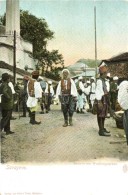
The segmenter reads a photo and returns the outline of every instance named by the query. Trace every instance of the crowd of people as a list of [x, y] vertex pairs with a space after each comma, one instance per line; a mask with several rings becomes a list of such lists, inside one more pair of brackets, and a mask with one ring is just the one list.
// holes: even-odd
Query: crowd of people
[[[23, 115], [19, 117], [27, 117], [27, 111], [30, 118], [29, 123], [33, 125], [39, 125], [42, 121], [36, 121], [36, 112], [40, 104], [40, 114], [48, 113], [51, 109], [50, 107], [53, 101], [53, 97], [56, 102], [61, 102], [61, 110], [63, 114], [64, 120], [63, 127], [72, 126], [73, 124], [73, 113], [76, 111], [77, 114], [82, 114], [88, 111], [92, 113], [95, 106], [96, 107], [97, 119], [97, 123], [99, 128], [98, 132], [100, 136], [111, 136], [110, 132], [105, 127], [105, 120], [107, 117], [111, 117], [116, 110], [116, 105], [119, 104], [121, 108], [125, 110], [124, 117], [124, 127], [127, 131], [128, 129], [128, 81], [124, 81], [124, 86], [122, 82], [119, 86], [118, 77], [116, 76], [112, 78], [111, 77], [106, 65], [101, 65], [99, 68], [99, 78], [92, 77], [86, 80], [81, 76], [74, 80], [70, 77], [70, 73], [68, 69], [63, 69], [62, 73], [62, 77], [57, 86], [56, 90], [54, 90], [51, 79], [46, 82], [43, 77], [39, 76], [39, 71], [33, 71], [31, 77], [25, 75], [23, 79], [23, 84], [22, 91], [18, 85], [14, 87], [10, 79], [10, 75], [6, 73], [2, 74], [2, 80], [0, 88], [1, 106], [1, 112], [2, 116], [1, 123], [1, 131], [4, 130], [7, 135], [15, 133], [10, 130], [10, 120], [15, 118], [12, 115], [12, 110], [14, 109], [14, 105], [16, 94], [20, 95], [19, 96], [18, 105], [22, 104]], [[126, 96], [122, 107], [122, 98], [123, 100], [122, 94], [126, 91], [125, 98]], [[19, 105], [17, 109], [19, 110]]]

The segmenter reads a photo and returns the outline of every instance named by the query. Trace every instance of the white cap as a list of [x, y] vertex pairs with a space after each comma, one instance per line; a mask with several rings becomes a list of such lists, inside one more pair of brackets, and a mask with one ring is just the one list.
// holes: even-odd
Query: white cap
[[93, 77], [90, 78], [95, 81], [95, 78]]
[[41, 76], [39, 76], [38, 79], [43, 80], [45, 79]]
[[107, 73], [107, 76], [110, 77], [110, 73]]
[[90, 84], [90, 81], [87, 81], [88, 84]]
[[78, 79], [78, 80], [82, 80], [83, 78], [81, 75]]
[[48, 81], [48, 84], [52, 84], [52, 81]]
[[118, 77], [116, 76], [112, 78], [114, 79], [112, 80], [118, 80]]

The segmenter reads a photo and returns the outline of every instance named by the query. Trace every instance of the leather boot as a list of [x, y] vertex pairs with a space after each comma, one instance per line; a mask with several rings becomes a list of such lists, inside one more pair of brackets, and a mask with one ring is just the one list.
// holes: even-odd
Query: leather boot
[[42, 122], [37, 122], [35, 119], [35, 112], [32, 112], [31, 114], [31, 118], [30, 123], [33, 125], [37, 124], [38, 125]]
[[65, 120], [63, 126], [63, 127], [67, 127], [68, 125], [68, 120]]
[[99, 135], [102, 136], [111, 136], [111, 134], [110, 133], [106, 133], [104, 130], [103, 128], [103, 130], [99, 130]]
[[72, 117], [69, 117], [69, 125], [72, 126], [73, 126]]

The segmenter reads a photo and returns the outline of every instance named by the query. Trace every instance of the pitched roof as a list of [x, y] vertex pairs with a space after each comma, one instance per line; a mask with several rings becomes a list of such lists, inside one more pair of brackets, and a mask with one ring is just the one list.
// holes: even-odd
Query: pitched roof
[[109, 62], [107, 63], [111, 62], [109, 63], [114, 62], [122, 62], [127, 61], [128, 63], [128, 52], [124, 52], [126, 53], [122, 53], [118, 55], [114, 56], [113, 57], [109, 59], [104, 59], [104, 61], [103, 59], [101, 63], [104, 62]]

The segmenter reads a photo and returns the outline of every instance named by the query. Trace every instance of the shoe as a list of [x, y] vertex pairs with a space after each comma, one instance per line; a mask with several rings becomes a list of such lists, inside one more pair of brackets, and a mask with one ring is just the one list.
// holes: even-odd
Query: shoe
[[26, 115], [22, 115], [19, 117], [26, 117]]
[[40, 114], [44, 114], [44, 111], [41, 111]]
[[45, 112], [48, 113], [48, 111]]
[[16, 120], [16, 118], [15, 117], [11, 117], [10, 121], [11, 120]]
[[75, 111], [78, 113], [80, 113], [80, 111], [78, 110]]
[[110, 133], [111, 132], [105, 129], [107, 128], [104, 128], [104, 132], [106, 133]]
[[42, 123], [40, 122], [34, 121], [30, 122], [32, 121], [29, 122], [33, 125], [38, 125]]
[[99, 131], [99, 136], [110, 136], [112, 135], [103, 131]]
[[68, 126], [68, 122], [66, 120], [63, 125], [63, 127], [67, 127]]
[[9, 131], [8, 132], [7, 130], [6, 135], [13, 134], [15, 132]]

